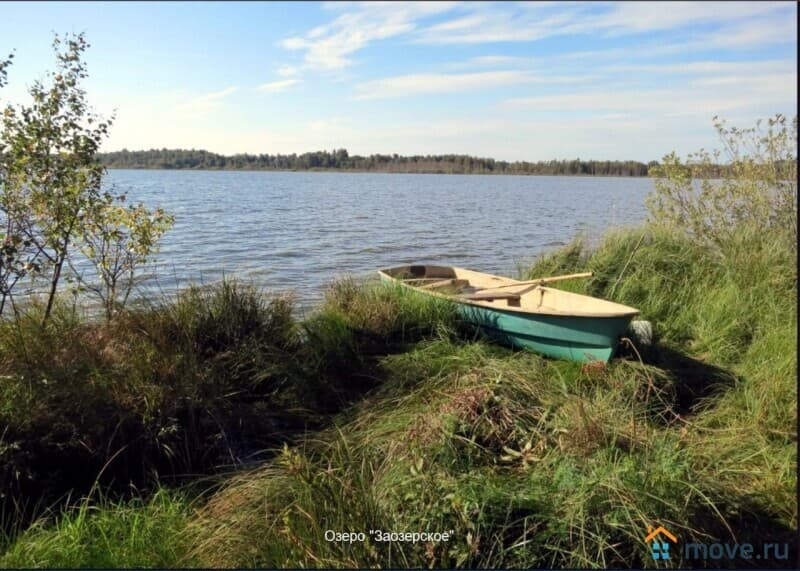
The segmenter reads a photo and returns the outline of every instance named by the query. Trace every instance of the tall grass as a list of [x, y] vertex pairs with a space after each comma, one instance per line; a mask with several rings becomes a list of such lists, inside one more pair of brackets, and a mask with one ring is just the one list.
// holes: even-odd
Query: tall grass
[[[635, 353], [599, 371], [477, 341], [458, 321], [453, 306], [397, 288], [348, 280], [333, 283], [318, 311], [301, 323], [289, 322], [279, 302], [243, 303], [239, 296], [195, 292], [175, 307], [127, 317], [126, 331], [142, 331], [140, 340], [161, 379], [185, 379], [201, 411], [215, 402], [216, 434], [237, 435], [225, 422], [250, 407], [240, 393], [254, 400], [251, 410], [269, 410], [276, 403], [334, 417], [295, 441], [275, 440], [273, 459], [233, 477], [190, 515], [159, 519], [159, 502], [105, 504], [95, 518], [85, 517], [82, 530], [118, 530], [104, 549], [117, 554], [132, 531], [110, 521], [115, 512], [123, 523], [147, 517], [175, 549], [165, 553], [160, 537], [139, 559], [120, 554], [122, 563], [225, 567], [658, 567], [643, 540], [648, 525], [665, 525], [683, 541], [793, 541], [797, 523], [796, 478], [796, 270], [789, 256], [771, 249], [768, 236], [742, 235], [740, 247], [709, 249], [663, 226], [614, 232], [593, 252], [578, 242], [539, 260], [524, 277], [592, 270], [595, 277], [562, 286], [638, 307], [657, 331], [657, 347], [641, 362]], [[57, 559], [49, 545], [84, 546], [89, 554], [99, 545], [88, 532], [72, 532], [70, 510], [61, 519], [39, 524], [12, 542], [0, 564], [82, 566], [87, 560], [76, 546]], [[377, 542], [368, 530], [452, 532], [450, 542]], [[329, 541], [329, 532], [365, 532], [365, 541]], [[666, 566], [728, 565], [728, 561], [683, 561], [678, 554]], [[91, 377], [100, 357], [80, 358]], [[759, 564], [790, 567], [797, 562], [780, 560]], [[237, 318], [229, 321], [222, 313], [229, 304]], [[205, 441], [189, 441], [188, 455]]]
[[336, 403], [338, 408], [383, 382], [381, 373], [376, 367], [376, 359], [389, 353], [401, 352], [415, 342], [428, 337], [450, 337], [458, 334], [462, 328], [454, 304], [429, 296], [420, 296], [399, 285], [381, 283], [377, 281], [345, 278], [333, 282], [326, 288], [324, 303], [300, 325], [304, 344], [299, 353], [305, 366], [304, 375], [313, 385], [317, 400], [322, 408], [324, 403]]
[[[461, 344], [439, 339], [383, 361], [389, 375], [386, 385], [360, 406], [347, 423], [292, 450], [263, 470], [240, 477], [214, 497], [190, 528], [199, 562], [212, 566], [374, 566], [495, 567], [644, 565], [641, 531], [653, 517], [687, 533], [697, 533], [695, 509], [706, 504], [701, 494], [685, 488], [691, 480], [691, 458], [678, 435], [659, 427], [660, 414], [670, 405], [668, 376], [645, 365], [621, 362], [599, 378], [588, 378], [578, 365], [549, 362], [534, 355], [517, 354], [479, 343]], [[445, 544], [378, 544], [368, 541], [352, 545], [325, 541], [324, 532], [328, 530], [453, 531], [453, 540]]]
[[327, 304], [302, 325], [293, 318], [291, 297], [265, 295], [236, 281], [224, 281], [214, 287], [185, 289], [176, 300], [122, 313], [109, 323], [87, 320], [66, 303], [59, 304], [44, 328], [36, 308], [14, 320], [0, 323], [0, 490], [0, 514], [7, 530], [16, 527], [13, 522], [30, 519], [44, 507], [69, 495], [79, 497], [97, 483], [113, 494], [126, 494], [130, 483], [145, 491], [154, 481], [179, 481], [233, 465], [240, 466], [272, 454], [271, 450], [301, 430], [322, 426], [327, 418], [379, 382], [371, 355], [400, 350], [405, 344], [447, 328], [446, 321], [454, 315], [447, 304], [398, 295], [377, 284], [361, 287], [344, 282], [333, 284]]
[[34, 497], [46, 505], [71, 491], [79, 496], [101, 478], [100, 484], [124, 491], [130, 482], [141, 488], [151, 483], [153, 472], [167, 478], [206, 472], [221, 464], [243, 463], [256, 450], [275, 445], [293, 425], [303, 426], [302, 400], [306, 392], [292, 359], [297, 341], [290, 300], [280, 297], [268, 298], [240, 284], [227, 282], [209, 290], [189, 289], [174, 303], [120, 315], [108, 324], [88, 321], [65, 305], [59, 305], [44, 328], [36, 311], [0, 324], [0, 435], [0, 505], [7, 521]]
[[160, 489], [147, 502], [136, 499], [126, 502], [113, 502], [107, 499], [90, 502], [86, 500], [62, 513], [56, 520], [42, 519], [27, 529], [0, 557], [0, 568], [111, 568], [115, 567], [138, 568], [169, 568], [188, 564], [185, 555], [188, 548], [182, 532], [191, 513], [189, 505], [179, 494]]
[[[797, 267], [791, 254], [767, 233], [742, 231], [720, 249], [710, 249], [668, 228], [652, 225], [636, 230], [612, 234], [595, 254], [565, 252], [565, 256], [577, 263], [569, 269], [588, 268], [596, 275], [583, 286], [586, 293], [614, 298], [642, 309], [642, 318], [653, 320], [663, 348], [659, 366], [676, 371], [684, 388], [694, 383], [692, 408], [699, 413], [683, 426], [695, 449], [705, 451], [698, 457], [696, 469], [717, 496], [750, 509], [769, 506], [768, 512], [789, 528], [797, 526], [796, 475]], [[562, 252], [540, 262], [545, 269], [559, 262]], [[530, 275], [539, 274], [540, 267], [533, 267]]]
[[[383, 383], [360, 404], [343, 415], [337, 430], [316, 435], [262, 471], [243, 475], [217, 494], [190, 527], [197, 559], [207, 565], [265, 566], [600, 567], [656, 566], [643, 540], [648, 524], [665, 525], [684, 541], [792, 541], [797, 522], [796, 481], [796, 303], [796, 272], [787, 257], [755, 239], [746, 250], [712, 251], [665, 227], [653, 226], [611, 234], [595, 252], [578, 242], [539, 261], [524, 278], [592, 269], [594, 278], [569, 288], [639, 307], [658, 332], [658, 344], [648, 363], [618, 359], [606, 371], [584, 371], [579, 365], [548, 360], [453, 336], [424, 341], [380, 360]], [[325, 540], [324, 530], [365, 531], [376, 525], [389, 530], [455, 531], [452, 543], [337, 544]], [[676, 558], [672, 566], [715, 565]], [[794, 561], [771, 561], [771, 566], [792, 566]]]

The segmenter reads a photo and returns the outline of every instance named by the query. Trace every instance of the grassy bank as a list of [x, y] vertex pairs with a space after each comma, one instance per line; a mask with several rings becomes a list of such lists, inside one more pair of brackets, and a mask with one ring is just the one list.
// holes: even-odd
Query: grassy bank
[[[396, 289], [344, 280], [329, 287], [324, 304], [303, 323], [291, 319], [290, 299], [264, 297], [235, 285], [187, 292], [177, 304], [134, 311], [110, 325], [86, 324], [65, 312], [44, 332], [23, 320], [2, 325], [2, 448], [6, 533], [0, 566], [42, 566], [539, 567], [665, 566], [653, 561], [643, 540], [648, 524], [664, 525], [684, 541], [792, 542], [796, 525], [796, 424], [797, 270], [791, 251], [765, 234], [743, 234], [726, 248], [709, 249], [679, 233], [653, 225], [610, 234], [595, 252], [577, 242], [538, 261], [529, 276], [592, 270], [594, 278], [564, 286], [638, 307], [658, 332], [656, 346], [639, 357], [630, 347], [604, 371], [486, 344], [460, 323], [448, 304], [407, 295]], [[448, 542], [382, 542], [367, 530], [451, 532]], [[327, 530], [368, 533], [364, 542], [327, 541]], [[730, 566], [729, 561], [684, 561], [675, 556], [667, 566]], [[56, 503], [66, 483], [89, 500]], [[796, 543], [785, 560], [759, 561], [759, 566], [794, 567]], [[23, 505], [35, 524], [15, 526]], [[235, 475], [219, 475], [220, 465], [236, 466]]]

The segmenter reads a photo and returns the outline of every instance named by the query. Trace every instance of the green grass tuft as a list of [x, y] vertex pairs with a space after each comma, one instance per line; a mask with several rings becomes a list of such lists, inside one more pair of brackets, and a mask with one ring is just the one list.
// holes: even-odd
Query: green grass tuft
[[93, 502], [85, 501], [61, 514], [57, 519], [43, 518], [22, 533], [5, 553], [0, 556], [0, 568], [165, 568], [185, 566], [192, 563], [184, 558], [188, 548], [183, 531], [191, 515], [191, 511], [185, 499], [175, 492], [159, 490], [148, 500], [132, 500], [128, 502], [116, 503], [103, 499]]

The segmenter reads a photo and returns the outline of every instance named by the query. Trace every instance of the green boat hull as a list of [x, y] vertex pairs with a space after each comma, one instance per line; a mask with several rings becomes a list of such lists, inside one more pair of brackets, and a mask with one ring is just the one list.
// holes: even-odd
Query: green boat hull
[[[521, 349], [530, 350], [554, 358], [582, 362], [609, 361], [616, 351], [620, 342], [636, 312], [610, 316], [562, 315], [486, 307], [477, 304], [455, 301], [460, 315], [466, 322], [476, 325], [480, 332], [497, 343]], [[430, 295], [406, 284], [401, 284], [403, 288], [415, 295]], [[385, 283], [401, 283], [381, 273], [381, 280]]]
[[496, 342], [513, 347], [531, 350], [555, 358], [581, 362], [608, 361], [616, 351], [620, 339], [633, 317], [588, 317], [522, 313], [482, 307], [468, 304], [459, 304], [459, 312], [466, 321], [477, 326], [481, 332]]

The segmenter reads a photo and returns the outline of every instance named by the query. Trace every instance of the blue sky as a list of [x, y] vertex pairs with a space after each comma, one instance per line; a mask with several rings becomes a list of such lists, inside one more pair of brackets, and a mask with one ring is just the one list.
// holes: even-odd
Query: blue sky
[[657, 160], [673, 149], [680, 154], [718, 146], [711, 119], [715, 114], [743, 127], [779, 112], [792, 116], [797, 110], [797, 5], [792, 2], [720, 2], [356, 3], [213, 3], [56, 3], [0, 2], [0, 53], [16, 52], [7, 87], [0, 91], [0, 103], [26, 101], [26, 86], [55, 65], [50, 46], [53, 32], [85, 32], [92, 46], [86, 56], [90, 74], [85, 87], [96, 110], [106, 115], [116, 109], [116, 121], [103, 150], [154, 148], [202, 148], [221, 153], [289, 153], [346, 147], [352, 154], [391, 153], [407, 154], [464, 153], [508, 160], [591, 159]]

